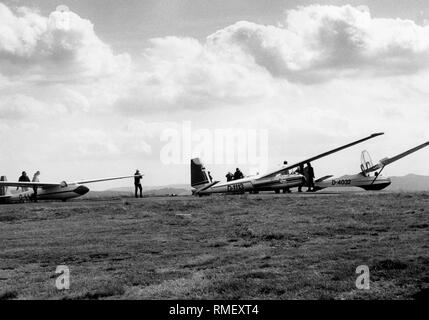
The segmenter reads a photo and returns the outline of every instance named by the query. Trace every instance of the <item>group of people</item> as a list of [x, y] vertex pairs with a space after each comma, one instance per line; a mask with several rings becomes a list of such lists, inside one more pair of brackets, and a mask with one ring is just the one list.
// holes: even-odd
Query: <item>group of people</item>
[[240, 169], [238, 168], [236, 168], [236, 170], [233, 175], [231, 172], [228, 172], [226, 175], [226, 176], [228, 183], [229, 181], [238, 180], [244, 178], [244, 176]]
[[[302, 192], [302, 186], [305, 185], [308, 187], [307, 192], [314, 191], [314, 172], [313, 168], [310, 163], [307, 163], [307, 166], [301, 165], [297, 168], [296, 173], [304, 175], [306, 182], [302, 185], [298, 187], [298, 192]], [[134, 174], [135, 197], [138, 198], [138, 194], [142, 199], [142, 189], [141, 180], [143, 177], [138, 169]], [[20, 182], [40, 182], [39, 177], [41, 173], [38, 171], [33, 175], [32, 181], [24, 170], [18, 180]], [[233, 175], [230, 171], [226, 174], [227, 182], [237, 180], [244, 178], [243, 174], [239, 168], [237, 168]], [[33, 187], [33, 201], [37, 203], [37, 191], [38, 187]], [[210, 182], [212, 182], [212, 178], [210, 172], [208, 172]], [[21, 190], [26, 191], [29, 190], [24, 186]], [[17, 191], [19, 188], [17, 186]]]
[[[303, 184], [298, 187], [298, 192], [302, 192], [302, 187], [305, 186], [307, 187], [307, 192], [310, 192], [315, 191], [314, 188], [314, 177], [315, 179], [314, 171], [313, 167], [312, 167], [310, 162], [307, 162], [306, 166], [304, 168], [304, 164], [302, 164], [297, 168], [295, 172], [304, 176], [305, 180]], [[229, 171], [226, 175], [227, 182], [244, 178], [243, 174], [239, 168], [236, 168], [236, 170], [234, 174], [233, 174]], [[289, 188], [287, 191], [290, 192]], [[284, 163], [287, 164], [287, 162]], [[289, 171], [286, 172], [289, 173]]]
[[[39, 177], [41, 173], [38, 171], [34, 174], [32, 180], [31, 180], [25, 171], [22, 171], [22, 173], [18, 180], [18, 182], [40, 182]], [[33, 187], [33, 191], [34, 191], [32, 198], [34, 202], [37, 202], [37, 187]], [[23, 191], [27, 191], [29, 189], [25, 187], [22, 188]], [[19, 188], [20, 187], [17, 187], [17, 191]]]
[[313, 167], [312, 167], [310, 162], [308, 162], [305, 168], [303, 164], [299, 166], [295, 172], [304, 176], [305, 178], [305, 182], [304, 184], [299, 186], [298, 188], [298, 192], [302, 192], [302, 186], [307, 186], [307, 192], [310, 192], [315, 191], [314, 188], [314, 177], [315, 179], [314, 171]]

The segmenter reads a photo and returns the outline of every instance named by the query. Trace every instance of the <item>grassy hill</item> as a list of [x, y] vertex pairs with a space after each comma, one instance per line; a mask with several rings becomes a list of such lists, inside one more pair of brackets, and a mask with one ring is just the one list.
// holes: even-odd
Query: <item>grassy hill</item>
[[409, 174], [405, 176], [395, 177], [391, 177], [392, 183], [386, 190], [397, 191], [429, 191], [429, 176], [425, 176], [412, 174]]

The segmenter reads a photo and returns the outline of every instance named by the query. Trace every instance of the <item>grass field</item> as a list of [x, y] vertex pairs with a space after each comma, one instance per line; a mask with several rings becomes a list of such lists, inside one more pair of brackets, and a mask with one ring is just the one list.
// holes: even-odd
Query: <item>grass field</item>
[[[120, 197], [107, 200], [78, 200], [65, 203], [43, 203], [0, 206], [0, 299], [251, 299], [411, 299], [428, 297], [429, 281], [429, 193], [350, 193], [348, 194], [258, 195], [129, 199]], [[63, 291], [56, 290], [55, 281], [58, 276], [55, 272], [57, 265], [67, 265], [70, 269], [70, 289]], [[360, 290], [355, 287], [356, 269], [360, 265], [368, 265], [370, 272], [370, 290]]]

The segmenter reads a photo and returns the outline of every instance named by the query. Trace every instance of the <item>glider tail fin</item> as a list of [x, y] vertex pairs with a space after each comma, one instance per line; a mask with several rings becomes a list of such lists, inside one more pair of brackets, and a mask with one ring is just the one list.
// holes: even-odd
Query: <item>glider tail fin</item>
[[193, 158], [195, 159], [191, 159], [191, 163], [190, 167], [191, 173], [191, 186], [195, 188], [197, 188], [209, 183], [210, 183], [210, 181], [207, 173], [203, 164], [199, 158]]
[[[0, 196], [4, 196], [8, 194], [8, 187], [6, 186], [2, 186], [4, 187], [0, 187]], [[1, 176], [0, 179], [0, 181], [7, 181], [7, 177], [5, 176]]]

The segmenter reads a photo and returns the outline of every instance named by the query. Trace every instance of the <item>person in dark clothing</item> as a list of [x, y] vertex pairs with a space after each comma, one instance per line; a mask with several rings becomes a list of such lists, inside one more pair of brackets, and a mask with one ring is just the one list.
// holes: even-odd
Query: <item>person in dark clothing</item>
[[210, 182], [210, 184], [213, 180], [212, 175], [211, 177], [210, 171], [208, 171], [208, 175]]
[[[297, 168], [296, 173], [303, 175], [304, 175], [304, 167], [302, 164]], [[305, 183], [305, 182], [298, 187], [298, 192], [302, 192], [302, 187]]]
[[[23, 171], [21, 176], [19, 177], [18, 181], [21, 182], [29, 182], [31, 181], [29, 177], [28, 176], [25, 171]], [[22, 191], [26, 191], [29, 189], [26, 187], [22, 187]], [[15, 189], [17, 190], [20, 188], [18, 187]]]
[[138, 198], [138, 189], [139, 191], [140, 198], [142, 198], [142, 186], [140, 180], [142, 179], [142, 175], [140, 173], [137, 169], [134, 175], [135, 194], [135, 198]]
[[233, 174], [230, 172], [229, 171], [226, 175], [227, 181], [228, 182], [233, 180]]
[[234, 180], [236, 180], [244, 178], [244, 176], [240, 169], [238, 168], [236, 168], [236, 170], [234, 174]]
[[307, 176], [307, 185], [308, 187], [307, 192], [314, 191], [314, 170], [310, 163], [308, 161], [306, 169]]

